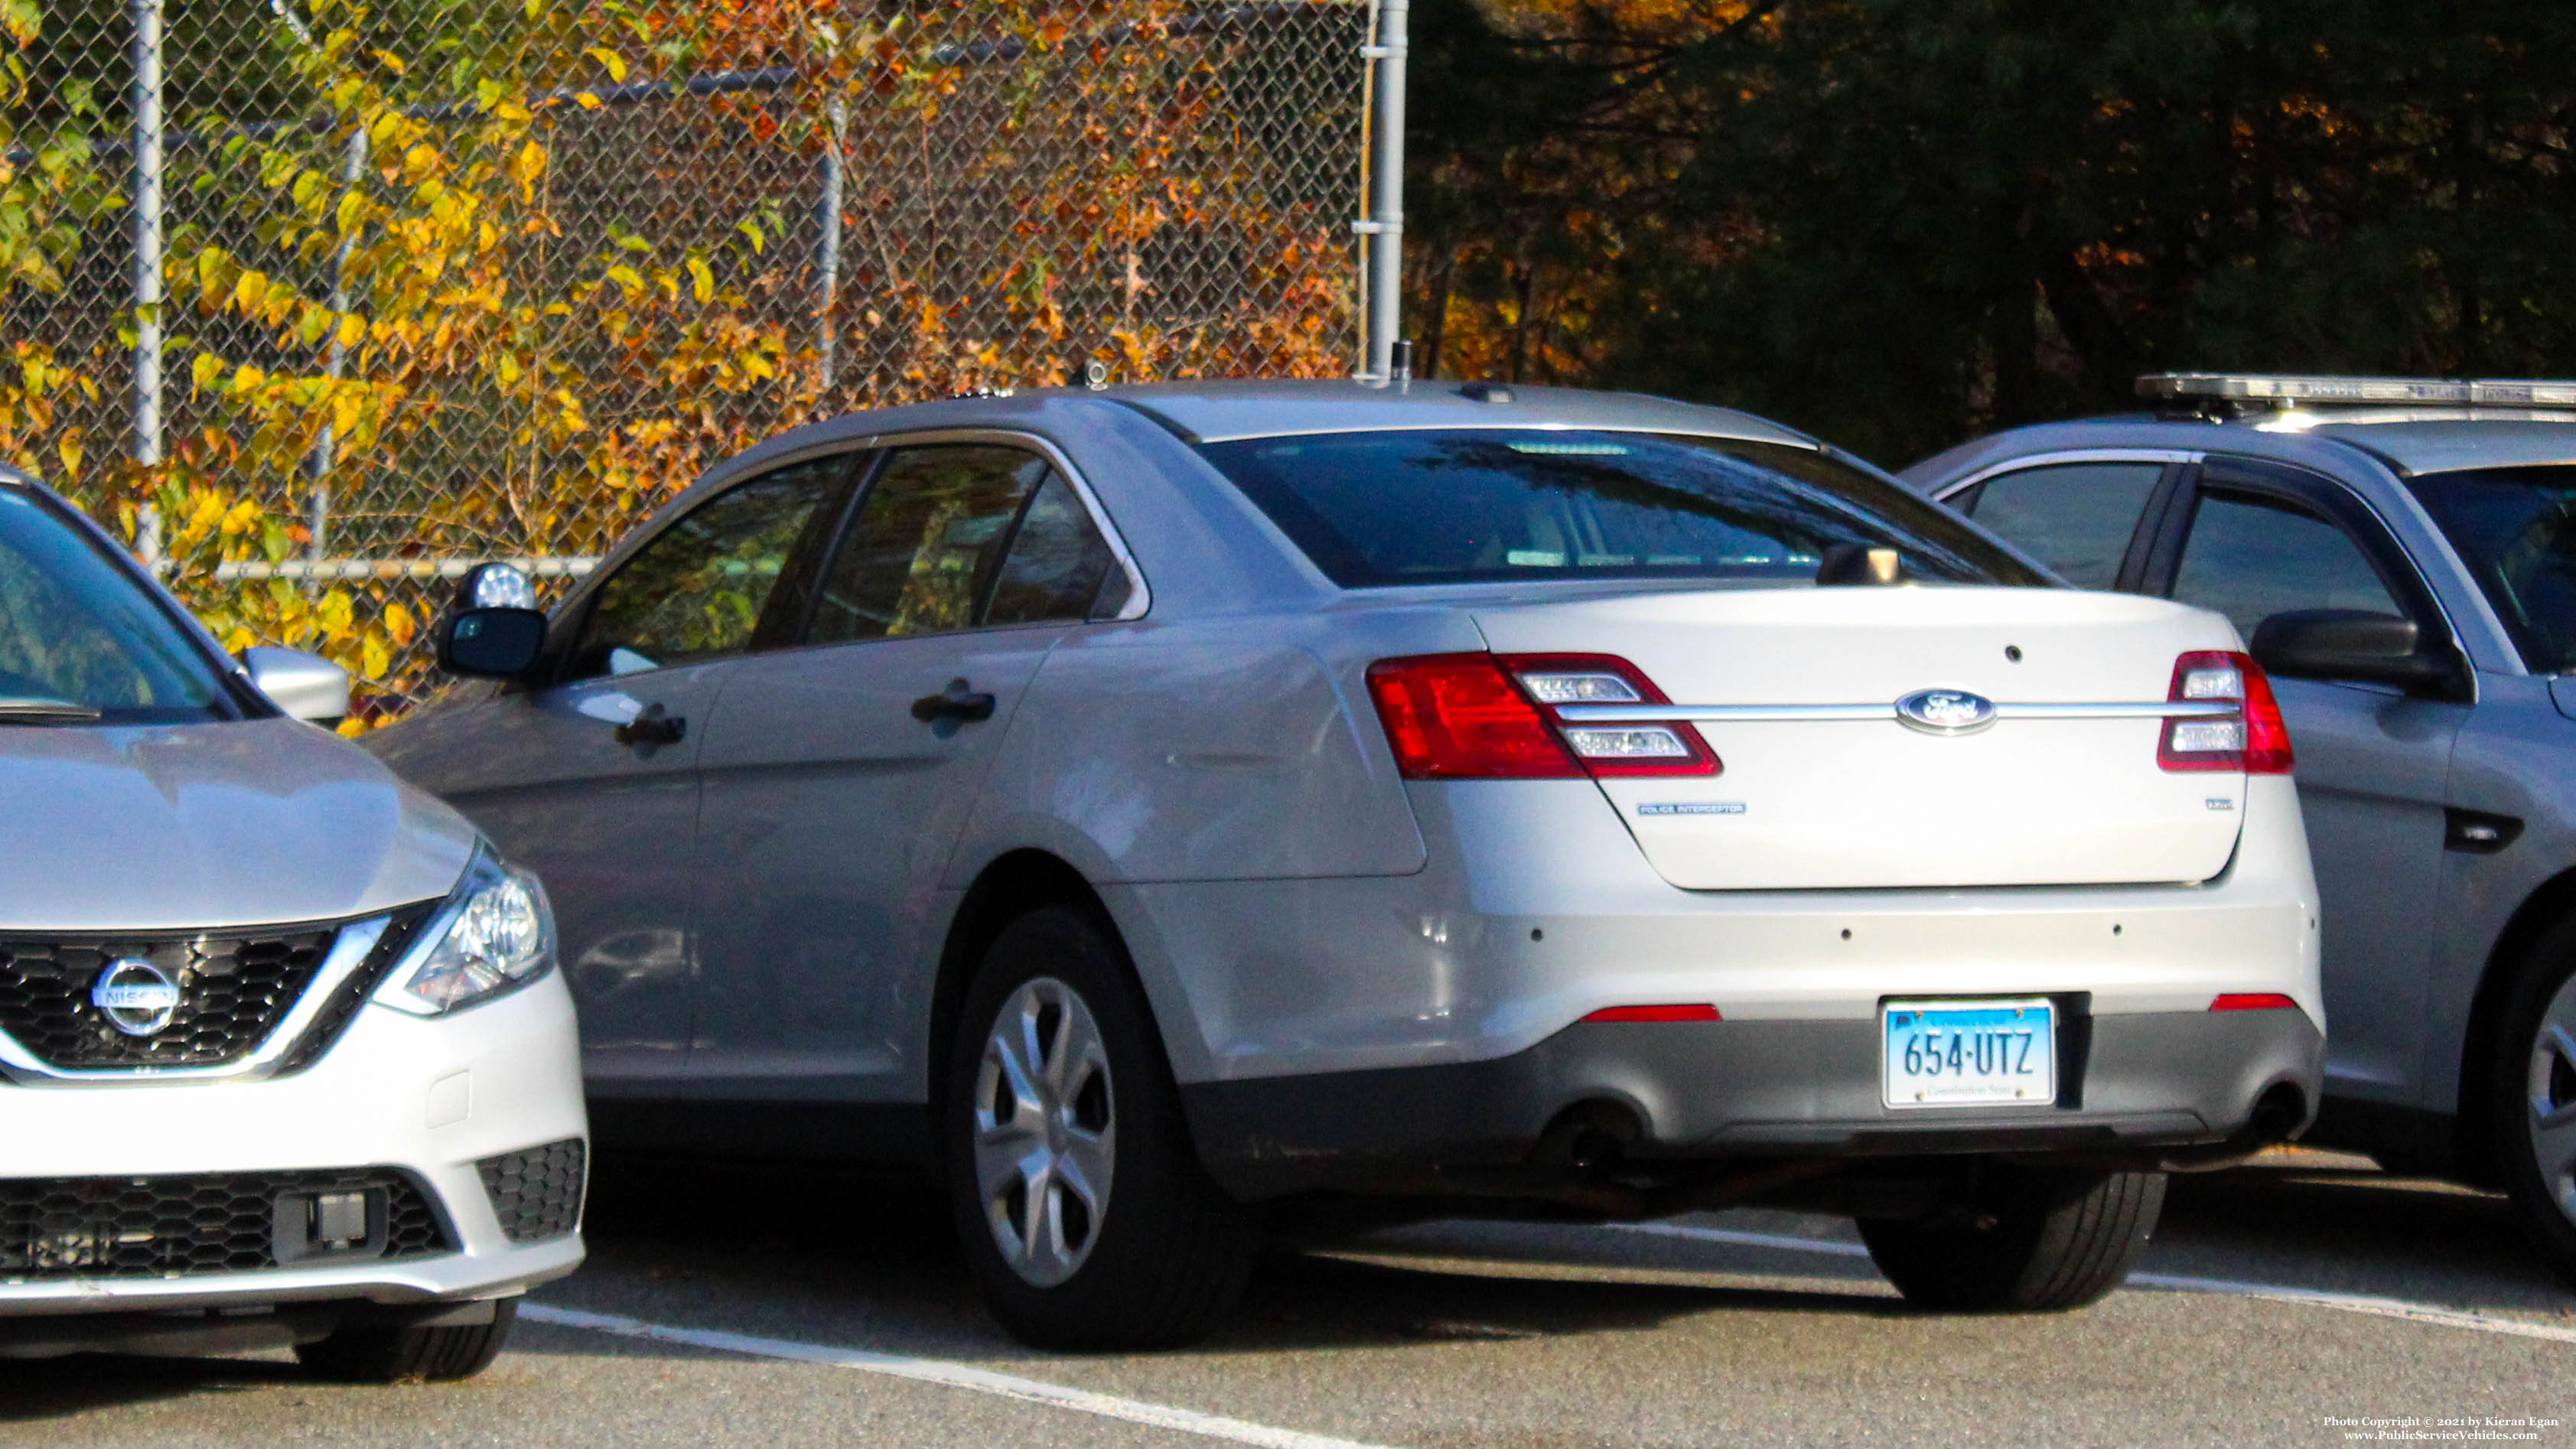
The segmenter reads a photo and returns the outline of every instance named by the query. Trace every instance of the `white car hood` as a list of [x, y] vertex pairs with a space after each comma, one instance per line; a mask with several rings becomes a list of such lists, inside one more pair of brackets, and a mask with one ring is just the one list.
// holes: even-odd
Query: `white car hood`
[[0, 727], [0, 934], [204, 929], [348, 918], [445, 895], [461, 876], [477, 840], [473, 826], [348, 742], [302, 722], [284, 719], [130, 727]]

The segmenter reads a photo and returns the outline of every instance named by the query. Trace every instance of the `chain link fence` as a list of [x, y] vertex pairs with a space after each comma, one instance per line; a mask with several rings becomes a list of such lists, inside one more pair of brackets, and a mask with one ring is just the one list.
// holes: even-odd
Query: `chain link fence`
[[1073, 384], [1096, 364], [1113, 377], [1349, 374], [1359, 342], [1352, 222], [1361, 207], [1369, 1], [645, 0], [277, 0], [162, 6], [161, 0], [41, 0], [42, 28], [22, 33], [7, 102], [11, 202], [31, 238], [0, 285], [0, 453], [112, 520], [227, 640], [318, 648], [350, 666], [371, 717], [399, 711], [424, 688], [428, 627], [454, 575], [485, 557], [527, 560], [542, 579], [574, 576], [657, 503], [722, 456], [811, 417], [981, 388]]

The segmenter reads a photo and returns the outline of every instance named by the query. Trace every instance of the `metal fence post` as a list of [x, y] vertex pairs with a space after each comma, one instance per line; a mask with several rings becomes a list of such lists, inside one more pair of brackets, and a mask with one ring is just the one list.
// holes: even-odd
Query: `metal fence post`
[[[163, 461], [162, 394], [162, 196], [163, 180], [162, 117], [162, 0], [132, 0], [133, 40], [132, 69], [134, 196], [132, 295], [135, 323], [132, 366], [132, 456], [139, 468], [154, 468]], [[156, 510], [146, 503], [138, 516], [137, 543], [147, 565], [160, 563], [160, 529]]]
[[[318, 562], [325, 557], [331, 504], [330, 473], [336, 462], [336, 436], [333, 424], [325, 420], [319, 430], [310, 465], [313, 484], [309, 505], [309, 557]], [[329, 305], [335, 317], [347, 315], [353, 302], [346, 272], [356, 240], [355, 234], [343, 237], [335, 252]], [[370, 152], [369, 133], [364, 123], [355, 125], [347, 145], [343, 168], [343, 186], [353, 190], [361, 183]], [[339, 335], [335, 319], [333, 335], [326, 349], [325, 374], [334, 383], [344, 377], [348, 352]]]
[[1362, 380], [1389, 381], [1394, 375], [1395, 342], [1401, 323], [1401, 255], [1408, 0], [1378, 0], [1376, 39], [1361, 52], [1372, 64], [1369, 138], [1370, 216], [1353, 227], [1363, 236], [1365, 317]]
[[829, 388], [835, 380], [837, 353], [837, 291], [843, 226], [845, 153], [848, 119], [847, 101], [836, 82], [826, 81], [835, 88], [826, 104], [827, 142], [822, 161], [821, 194], [818, 204], [816, 327], [822, 386]]

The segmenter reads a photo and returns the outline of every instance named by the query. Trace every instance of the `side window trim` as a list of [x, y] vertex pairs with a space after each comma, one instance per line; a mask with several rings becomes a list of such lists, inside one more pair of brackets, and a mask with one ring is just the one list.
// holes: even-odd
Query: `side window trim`
[[2112, 586], [2116, 592], [2148, 593], [2149, 566], [2176, 499], [2188, 491], [2187, 480], [2203, 455], [2194, 451], [2142, 448], [2079, 448], [2020, 455], [1978, 469], [1933, 495], [1934, 500], [1974, 517], [1973, 506], [1986, 484], [1996, 479], [2037, 469], [2089, 463], [2162, 463], [2163, 471], [2143, 506]]

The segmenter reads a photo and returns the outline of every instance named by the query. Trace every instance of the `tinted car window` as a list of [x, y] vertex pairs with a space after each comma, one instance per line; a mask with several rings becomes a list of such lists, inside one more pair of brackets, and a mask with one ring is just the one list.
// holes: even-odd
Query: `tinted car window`
[[1201, 451], [1339, 585], [1357, 587], [1547, 578], [1721, 578], [1791, 582], [1812, 579], [1826, 547], [1844, 543], [1897, 548], [1909, 575], [1938, 581], [2037, 584], [2045, 580], [1947, 510], [1814, 450], [1746, 441], [1584, 431], [1461, 430], [1314, 435], [1204, 445]]
[[1050, 473], [1029, 501], [1011, 541], [986, 612], [986, 624], [1001, 625], [1083, 619], [1091, 615], [1115, 564], [1110, 548], [1094, 526], [1082, 502], [1062, 476]]
[[1022, 505], [1048, 474], [1046, 462], [1026, 451], [994, 445], [949, 445], [901, 449], [889, 456], [867, 493], [819, 593], [810, 635], [811, 642], [828, 643], [955, 631], [975, 626], [977, 606], [993, 579]]
[[31, 495], [0, 486], [0, 710], [39, 710], [48, 703], [73, 706], [57, 723], [79, 723], [89, 710], [104, 724], [167, 723], [238, 717], [212, 663], [144, 590], [102, 556], [93, 542]]
[[2431, 474], [2410, 479], [2408, 484], [2429, 510], [2512, 633], [2529, 669], [2543, 674], [2576, 671], [2576, 467], [2540, 466]]
[[2018, 546], [2080, 588], [2112, 589], [2141, 513], [2164, 471], [2160, 462], [2094, 462], [2043, 466], [1996, 476], [1977, 486], [1966, 510], [1978, 523]]
[[836, 496], [850, 460], [836, 456], [800, 463], [760, 476], [707, 500], [656, 536], [600, 587], [572, 657], [571, 677], [630, 672], [709, 660], [749, 650], [784, 575], [828, 498]]
[[2172, 593], [2177, 600], [2223, 613], [2248, 639], [2264, 619], [2283, 611], [2332, 608], [2401, 614], [2368, 557], [2343, 529], [2293, 504], [2249, 495], [2210, 493], [2199, 500]]

